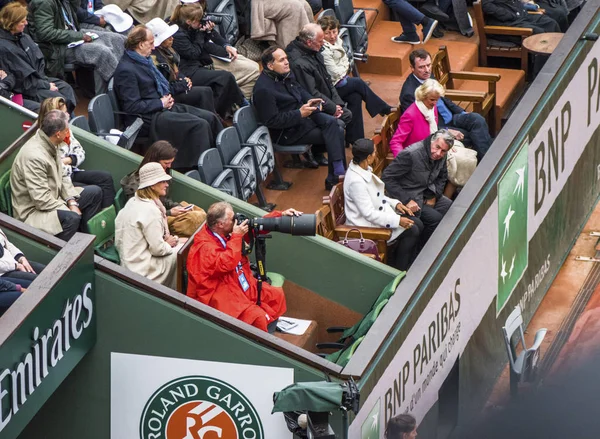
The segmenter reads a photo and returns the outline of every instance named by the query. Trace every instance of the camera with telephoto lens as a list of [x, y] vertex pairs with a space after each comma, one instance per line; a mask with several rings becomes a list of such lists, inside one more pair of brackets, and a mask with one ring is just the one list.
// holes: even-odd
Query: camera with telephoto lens
[[217, 24], [221, 24], [222, 20], [223, 22], [223, 17], [219, 16], [211, 15], [205, 15], [201, 20], [201, 25], [206, 25], [209, 21], [214, 23]]
[[249, 218], [238, 212], [234, 217], [240, 225], [244, 220], [249, 220], [248, 225], [250, 230], [254, 232], [277, 232], [289, 234], [296, 236], [315, 236], [316, 232], [316, 216], [313, 214], [304, 214], [300, 216], [288, 216], [260, 218]]

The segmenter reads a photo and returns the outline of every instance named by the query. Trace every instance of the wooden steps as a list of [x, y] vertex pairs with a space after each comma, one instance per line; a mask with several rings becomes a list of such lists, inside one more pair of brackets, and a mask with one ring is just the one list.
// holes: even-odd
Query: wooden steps
[[[382, 1], [378, 0], [355, 0], [353, 2], [355, 9], [365, 9], [365, 13], [367, 18], [368, 29], [371, 30], [373, 29], [374, 25], [384, 20], [389, 20], [390, 16], [389, 9]], [[379, 12], [374, 11], [368, 9], [375, 9]]]
[[410, 70], [409, 54], [417, 48], [424, 48], [433, 54], [437, 52], [439, 46], [443, 44], [447, 46], [451, 59], [452, 65], [462, 69], [471, 69], [478, 64], [478, 47], [475, 40], [470, 40], [463, 37], [466, 41], [439, 39], [432, 38], [427, 44], [423, 45], [398, 44], [391, 41], [392, 37], [401, 33], [400, 23], [392, 21], [379, 21], [369, 34], [369, 47], [367, 52], [369, 56], [368, 63], [358, 63], [359, 73], [372, 73], [384, 75], [403, 75]]

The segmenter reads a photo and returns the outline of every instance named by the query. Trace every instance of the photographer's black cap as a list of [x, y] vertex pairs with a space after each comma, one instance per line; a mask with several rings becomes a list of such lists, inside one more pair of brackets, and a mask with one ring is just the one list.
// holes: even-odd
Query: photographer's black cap
[[352, 146], [352, 153], [355, 160], [360, 163], [361, 161], [365, 160], [368, 156], [372, 154], [374, 150], [374, 142], [370, 139], [362, 138], [364, 139], [359, 139], [354, 142]]

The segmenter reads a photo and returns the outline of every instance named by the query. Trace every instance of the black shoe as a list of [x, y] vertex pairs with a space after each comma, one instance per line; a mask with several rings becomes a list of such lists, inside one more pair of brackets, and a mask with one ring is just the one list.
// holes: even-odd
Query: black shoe
[[326, 179], [325, 182], [325, 190], [327, 191], [331, 191], [331, 190], [335, 185], [336, 183], [331, 181], [328, 179]]
[[398, 43], [404, 43], [416, 45], [421, 43], [420, 38], [416, 34], [413, 36], [408, 36], [403, 33], [404, 34], [394, 37], [391, 38], [391, 41]]
[[445, 13], [436, 5], [432, 3], [425, 3], [420, 7], [420, 11], [425, 15], [435, 20], [442, 21], [449, 20], [450, 17]]
[[438, 24], [438, 21], [429, 19], [427, 23], [423, 25], [422, 31], [423, 33], [423, 44], [427, 43], [431, 37], [436, 28]]
[[437, 26], [432, 35], [432, 38], [443, 38], [445, 34], [444, 33], [440, 28], [440, 26]]
[[306, 152], [308, 153], [303, 154], [305, 159], [304, 164], [304, 168], [316, 169], [319, 167], [319, 163], [316, 161], [311, 152]]
[[322, 154], [317, 154], [314, 158], [316, 162], [317, 162], [319, 166], [328, 166], [328, 159]]

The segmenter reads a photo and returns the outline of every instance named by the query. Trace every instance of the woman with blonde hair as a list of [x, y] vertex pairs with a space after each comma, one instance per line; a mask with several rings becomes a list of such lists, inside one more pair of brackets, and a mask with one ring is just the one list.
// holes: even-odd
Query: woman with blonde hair
[[[102, 192], [102, 199], [101, 208], [103, 209], [113, 204], [115, 192], [112, 176], [109, 172], [101, 170], [84, 170], [79, 168], [83, 163], [86, 156], [85, 151], [80, 143], [69, 128], [69, 136], [58, 146], [62, 162], [63, 172], [63, 177], [70, 178], [74, 186], [79, 187], [83, 187], [93, 185], [98, 186]], [[40, 122], [51, 110], [59, 110], [68, 114], [66, 102], [63, 97], [54, 97], [43, 101], [40, 108], [38, 119]]]
[[215, 24], [204, 19], [204, 10], [199, 3], [188, 3], [177, 6], [171, 18], [171, 23], [176, 24], [181, 28], [175, 33], [173, 47], [180, 55], [182, 59], [182, 72], [190, 77], [185, 70], [190, 65], [229, 72], [234, 76], [237, 83], [245, 98], [250, 98], [255, 83], [259, 75], [259, 67], [257, 63], [238, 54], [236, 49], [227, 42], [214, 28]]
[[[10, 83], [11, 92], [15, 94], [21, 94], [25, 102], [30, 101], [40, 102], [46, 98], [53, 97], [65, 97], [69, 113], [74, 110], [76, 103], [76, 98], [73, 90], [69, 84], [57, 78], [47, 76], [45, 72], [46, 64], [43, 54], [38, 46], [24, 30], [28, 23], [27, 17], [28, 13], [27, 7], [18, 2], [11, 2], [0, 10], [0, 57], [6, 76], [0, 75], [5, 83]], [[39, 105], [24, 105], [29, 108], [38, 110]]]
[[115, 223], [115, 243], [121, 262], [121, 266], [170, 288], [176, 288], [176, 281], [177, 251], [186, 239], [170, 234], [167, 222], [166, 210], [159, 198], [166, 196], [169, 183], [172, 177], [166, 174], [160, 163], [153, 162], [143, 165], [139, 171], [139, 185], [135, 194], [117, 216]]

